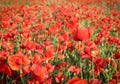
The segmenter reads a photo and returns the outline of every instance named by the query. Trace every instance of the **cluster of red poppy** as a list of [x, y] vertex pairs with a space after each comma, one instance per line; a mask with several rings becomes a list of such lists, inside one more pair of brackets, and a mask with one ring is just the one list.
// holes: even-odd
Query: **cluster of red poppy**
[[7, 83], [16, 84], [58, 84], [56, 83], [65, 84], [117, 84], [120, 80], [120, 21], [120, 11], [112, 10], [108, 10], [103, 7], [99, 6], [98, 7], [94, 6], [88, 6], [72, 4], [64, 5], [64, 2], [63, 5], [49, 4], [46, 5], [44, 4], [39, 5], [35, 4], [25, 5], [13, 6], [15, 5], [6, 6], [0, 5], [0, 68], [0, 83], [7, 84]]

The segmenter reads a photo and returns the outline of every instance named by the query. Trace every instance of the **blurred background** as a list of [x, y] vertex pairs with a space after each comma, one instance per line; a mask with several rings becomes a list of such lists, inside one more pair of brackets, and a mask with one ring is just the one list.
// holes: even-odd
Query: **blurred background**
[[28, 4], [35, 3], [39, 5], [40, 4], [46, 3], [47, 4], [54, 3], [58, 4], [69, 3], [73, 3], [87, 5], [94, 5], [92, 4], [97, 5], [106, 5], [112, 7], [116, 7], [120, 9], [120, 0], [0, 0], [0, 4], [3, 5], [7, 5], [5, 6], [10, 5], [15, 5], [24, 4]]

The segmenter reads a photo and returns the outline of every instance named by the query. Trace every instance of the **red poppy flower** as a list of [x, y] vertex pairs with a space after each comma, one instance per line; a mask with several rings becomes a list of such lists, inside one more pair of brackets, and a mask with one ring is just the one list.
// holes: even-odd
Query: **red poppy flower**
[[19, 52], [21, 53], [18, 53], [12, 56], [8, 56], [8, 63], [11, 69], [14, 70], [19, 70], [21, 66], [26, 65], [27, 65], [31, 62], [30, 61], [27, 57], [22, 54], [24, 53]]
[[50, 49], [47, 49], [44, 53], [44, 60], [48, 60], [52, 59], [54, 55], [54, 51]]
[[44, 41], [44, 45], [47, 46], [51, 45], [52, 44], [50, 40], [48, 39]]
[[94, 58], [95, 69], [94, 74], [96, 76], [98, 76], [99, 72], [103, 72], [104, 70], [105, 64], [104, 63], [104, 59], [99, 57], [95, 57], [97, 58]]
[[64, 39], [60, 34], [58, 37], [58, 42], [63, 42], [64, 40]]
[[38, 54], [34, 54], [34, 56], [32, 60], [32, 63], [35, 64], [41, 64], [42, 62], [42, 56]]
[[79, 78], [73, 77], [75, 78], [70, 79], [67, 83], [68, 84], [88, 84], [87, 81]]
[[59, 72], [61, 73], [58, 73], [55, 77], [56, 82], [59, 83], [62, 79], [63, 77], [64, 79], [63, 74], [64, 73]]
[[8, 53], [6, 50], [0, 50], [0, 61], [5, 61], [7, 57]]
[[108, 64], [108, 62], [111, 66], [116, 67], [117, 67], [117, 63], [113, 60], [108, 58], [104, 58], [104, 62]]
[[57, 63], [55, 66], [55, 69], [60, 70], [65, 67], [68, 67], [69, 63], [65, 62], [59, 62], [61, 63]]
[[112, 79], [108, 81], [107, 84], [116, 84], [116, 80], [114, 79]]
[[29, 74], [30, 72], [30, 66], [28, 65], [26, 66], [24, 66], [22, 70], [22, 73], [25, 74]]
[[38, 52], [42, 53], [43, 52], [43, 48], [42, 45], [41, 45], [37, 43], [36, 44], [36, 49], [34, 49]]
[[8, 21], [4, 21], [0, 22], [3, 24], [0, 25], [4, 28], [7, 28], [9, 25], [9, 19]]
[[81, 73], [80, 72], [80, 68], [77, 66], [71, 66], [68, 70], [77, 74]]
[[116, 73], [113, 74], [112, 79], [114, 79], [118, 82], [120, 82], [120, 68], [119, 68]]
[[36, 42], [27, 40], [22, 42], [21, 41], [21, 46], [22, 48], [26, 48], [30, 50], [34, 50], [36, 47]]
[[0, 63], [0, 68], [1, 66], [0, 71], [1, 72], [8, 75], [8, 76], [12, 76], [12, 72], [9, 67], [9, 66], [1, 62]]
[[67, 47], [63, 45], [59, 45], [58, 48], [59, 51], [64, 50], [67, 48]]
[[97, 79], [91, 79], [89, 84], [101, 84], [101, 81]]
[[[33, 64], [31, 68], [34, 78], [35, 79], [39, 81], [39, 82], [44, 82], [48, 77], [48, 73], [46, 68], [41, 66], [37, 64]], [[41, 84], [42, 84], [43, 83], [41, 83]]]
[[64, 55], [62, 54], [58, 54], [58, 58], [60, 59], [64, 59]]
[[91, 28], [77, 28], [74, 33], [74, 40], [77, 41], [84, 41], [89, 40], [91, 33]]
[[75, 49], [80, 50], [84, 47], [83, 46], [81, 43], [76, 43], [75, 45]]
[[44, 25], [42, 24], [36, 24], [33, 28], [36, 30], [40, 30], [44, 28]]
[[44, 65], [47, 71], [49, 72], [53, 72], [54, 68], [54, 66], [49, 63], [47, 63]]
[[113, 56], [113, 58], [118, 59], [120, 59], [120, 50], [118, 50]]
[[27, 45], [28, 49], [33, 50], [36, 48], [36, 42], [32, 41], [29, 41]]

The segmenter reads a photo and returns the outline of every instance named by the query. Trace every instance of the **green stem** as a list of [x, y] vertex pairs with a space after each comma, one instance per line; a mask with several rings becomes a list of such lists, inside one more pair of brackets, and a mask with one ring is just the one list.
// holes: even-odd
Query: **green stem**
[[21, 80], [22, 84], [25, 84], [24, 80], [21, 76]]
[[81, 59], [83, 58], [80, 58], [80, 65], [81, 69], [80, 67], [81, 78], [83, 79], [83, 75], [82, 68], [83, 67]]
[[94, 75], [94, 57], [92, 55], [92, 71], [93, 69], [92, 73], [93, 75], [92, 74], [93, 80], [95, 78]]

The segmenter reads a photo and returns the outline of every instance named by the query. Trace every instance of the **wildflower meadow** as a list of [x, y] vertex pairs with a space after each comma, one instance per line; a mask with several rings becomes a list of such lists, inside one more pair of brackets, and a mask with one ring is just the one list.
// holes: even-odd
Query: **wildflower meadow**
[[0, 0], [0, 84], [120, 84], [120, 0]]

